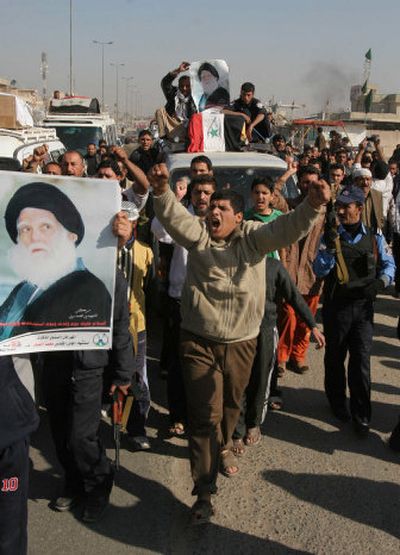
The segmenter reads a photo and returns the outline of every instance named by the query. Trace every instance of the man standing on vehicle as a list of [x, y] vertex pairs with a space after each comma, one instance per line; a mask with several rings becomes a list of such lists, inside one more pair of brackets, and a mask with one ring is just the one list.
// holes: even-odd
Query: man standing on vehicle
[[235, 474], [235, 458], [230, 450], [232, 434], [238, 419], [242, 395], [248, 382], [264, 307], [265, 287], [265, 255], [272, 250], [283, 247], [305, 235], [319, 215], [321, 206], [330, 199], [329, 185], [324, 182], [310, 184], [307, 199], [294, 211], [268, 224], [251, 221], [243, 222], [244, 201], [241, 196], [230, 190], [215, 192], [211, 198], [210, 208], [205, 222], [190, 214], [176, 199], [168, 184], [169, 175], [165, 164], [154, 166], [149, 176], [153, 188], [155, 213], [172, 238], [189, 251], [186, 279], [182, 293], [182, 327], [181, 350], [188, 407], [190, 460], [194, 485], [193, 495], [198, 497], [192, 509], [193, 523], [206, 522], [213, 513], [210, 495], [216, 491], [216, 481], [220, 459], [223, 470], [228, 474]]
[[264, 106], [258, 99], [254, 97], [255, 87], [252, 83], [246, 82], [241, 85], [240, 97], [233, 102], [228, 110], [224, 110], [224, 114], [242, 115], [246, 122], [247, 127], [246, 131], [249, 142], [258, 142], [263, 141], [271, 136], [271, 125]]
[[182, 62], [178, 67], [164, 76], [161, 82], [161, 87], [167, 102], [164, 108], [156, 111], [156, 116], [160, 137], [166, 137], [173, 140], [176, 137], [182, 141], [186, 139], [187, 128], [190, 118], [197, 110], [191, 94], [191, 89], [190, 78], [188, 74], [182, 75], [178, 79], [178, 88], [171, 83], [181, 74], [188, 71], [190, 66], [189, 62]]

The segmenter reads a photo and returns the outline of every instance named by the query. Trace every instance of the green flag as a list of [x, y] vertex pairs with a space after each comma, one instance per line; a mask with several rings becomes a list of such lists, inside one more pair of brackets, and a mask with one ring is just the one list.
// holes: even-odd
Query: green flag
[[368, 89], [368, 80], [366, 80], [363, 85], [361, 90], [363, 94], [366, 94]]
[[372, 101], [372, 90], [370, 90], [366, 96], [364, 101], [365, 113], [369, 113], [371, 109]]
[[372, 59], [372, 53], [370, 48], [366, 53], [365, 56], [366, 60], [371, 61]]

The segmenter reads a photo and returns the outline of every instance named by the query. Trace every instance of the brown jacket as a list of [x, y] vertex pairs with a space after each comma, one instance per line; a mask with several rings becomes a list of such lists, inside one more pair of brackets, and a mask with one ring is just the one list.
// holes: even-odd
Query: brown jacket
[[368, 196], [364, 205], [362, 216], [362, 221], [366, 226], [371, 228], [376, 232], [378, 229], [383, 230], [385, 227], [385, 221], [383, 207], [383, 199], [382, 192], [371, 188]]
[[[312, 269], [313, 263], [317, 255], [321, 237], [324, 229], [326, 208], [324, 207], [316, 222], [306, 237], [286, 248], [285, 259], [282, 261], [292, 279], [302, 295], [310, 295], [315, 296], [321, 294], [323, 284], [323, 280], [316, 277]], [[295, 200], [299, 202], [300, 198]]]

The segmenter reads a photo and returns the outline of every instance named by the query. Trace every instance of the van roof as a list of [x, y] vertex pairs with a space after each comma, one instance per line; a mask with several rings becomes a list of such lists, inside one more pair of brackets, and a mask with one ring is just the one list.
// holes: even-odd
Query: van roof
[[177, 169], [190, 167], [190, 163], [193, 158], [200, 155], [206, 155], [215, 167], [254, 167], [273, 168], [286, 170], [287, 166], [286, 162], [277, 157], [270, 154], [255, 152], [213, 152], [207, 153], [199, 152], [197, 153], [181, 153], [169, 154], [167, 157], [167, 164], [170, 172]]
[[33, 128], [16, 130], [2, 129], [0, 127], [0, 157], [15, 158], [20, 158], [21, 154], [17, 154], [27, 148], [39, 146], [45, 143], [51, 146], [55, 149], [66, 148], [59, 140], [54, 129], [48, 128]]
[[47, 115], [43, 120], [42, 124], [45, 126], [75, 126], [73, 125], [82, 126], [101, 126], [102, 124], [111, 125], [115, 123], [113, 119], [107, 114], [87, 115], [89, 114], [68, 114], [70, 115], [62, 114], [55, 114], [53, 115]]

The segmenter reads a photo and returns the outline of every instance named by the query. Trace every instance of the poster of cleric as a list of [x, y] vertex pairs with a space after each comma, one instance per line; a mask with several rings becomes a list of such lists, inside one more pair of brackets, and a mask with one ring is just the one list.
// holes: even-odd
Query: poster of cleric
[[120, 206], [120, 196], [117, 185], [107, 180], [85, 179], [1, 172], [0, 187], [0, 355], [47, 351], [99, 349], [110, 349], [112, 340], [112, 319], [117, 241], [112, 232], [112, 221]]

